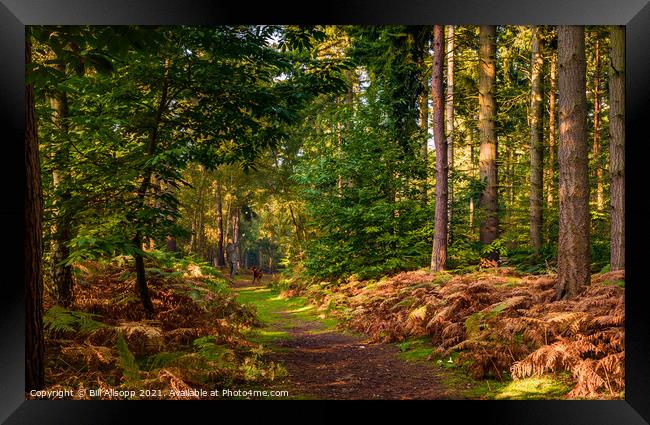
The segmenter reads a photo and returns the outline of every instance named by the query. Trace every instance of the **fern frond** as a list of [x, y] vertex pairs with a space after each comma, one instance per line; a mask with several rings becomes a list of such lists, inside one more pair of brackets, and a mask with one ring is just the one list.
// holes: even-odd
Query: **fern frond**
[[44, 315], [43, 320], [45, 329], [50, 332], [78, 332], [84, 335], [91, 334], [99, 329], [106, 327], [104, 323], [94, 320], [93, 317], [100, 317], [98, 315], [77, 311], [71, 311], [59, 306], [53, 306]]
[[129, 349], [127, 344], [121, 332], [118, 332], [116, 346], [118, 353], [120, 366], [123, 371], [123, 375], [125, 379], [125, 383], [130, 387], [139, 387], [141, 383], [139, 367], [134, 356]]

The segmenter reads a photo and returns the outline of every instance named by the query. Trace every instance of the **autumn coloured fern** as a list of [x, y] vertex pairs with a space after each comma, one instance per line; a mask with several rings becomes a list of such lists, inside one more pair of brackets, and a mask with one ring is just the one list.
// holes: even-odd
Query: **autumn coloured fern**
[[606, 284], [612, 280], [622, 281], [624, 272], [612, 272], [593, 276], [593, 283], [576, 299], [555, 301], [555, 275], [523, 277], [510, 267], [441, 279], [438, 275], [423, 271], [406, 272], [375, 282], [350, 281], [340, 286], [336, 294], [323, 295], [323, 290], [305, 293], [324, 306], [333, 300], [344, 305], [349, 326], [370, 335], [375, 341], [398, 342], [414, 337], [428, 336], [435, 348], [432, 358], [457, 357], [459, 363], [466, 365], [468, 373], [477, 380], [488, 377], [503, 379], [509, 374], [515, 379], [567, 371], [572, 375], [575, 385], [567, 397], [619, 397], [624, 385], [624, 287]]

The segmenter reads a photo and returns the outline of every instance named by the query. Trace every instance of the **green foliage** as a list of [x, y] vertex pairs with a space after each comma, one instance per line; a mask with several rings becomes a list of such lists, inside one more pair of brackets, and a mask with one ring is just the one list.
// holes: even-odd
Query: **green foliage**
[[508, 255], [508, 251], [503, 240], [497, 239], [491, 243], [483, 246], [480, 251], [482, 256], [488, 256], [496, 254], [500, 257], [504, 257]]
[[[422, 123], [421, 96], [430, 94], [431, 27], [402, 25], [362, 26], [232, 25], [228, 26], [124, 27], [31, 26], [27, 34], [34, 42], [34, 62], [27, 67], [27, 81], [35, 83], [44, 202], [44, 245], [48, 261], [62, 221], [69, 225], [67, 266], [91, 259], [131, 265], [134, 255], [146, 258], [148, 277], [171, 278], [200, 273], [211, 292], [224, 293], [228, 285], [220, 270], [209, 264], [215, 257], [218, 230], [225, 230], [225, 244], [239, 239], [242, 266], [262, 266], [271, 273], [282, 267], [307, 282], [344, 282], [347, 278], [368, 279], [429, 266], [433, 233], [436, 152]], [[544, 205], [544, 247], [538, 256], [529, 249], [530, 206], [529, 187], [530, 27], [505, 25], [497, 27], [496, 124], [498, 132], [499, 239], [483, 247], [477, 240], [481, 220], [480, 198], [486, 183], [479, 172], [478, 91], [478, 27], [457, 25], [455, 35], [453, 166], [450, 170], [450, 242], [447, 267], [459, 273], [474, 271], [481, 257], [498, 256], [521, 271], [533, 274], [555, 272], [559, 226], [557, 197]], [[604, 270], [609, 261], [609, 210], [591, 208], [592, 271]], [[597, 38], [604, 42], [607, 36], [593, 27], [586, 32], [589, 57]], [[544, 28], [545, 59], [553, 52], [554, 31]], [[589, 159], [592, 174], [607, 162], [605, 146], [598, 157]], [[224, 227], [217, 230], [214, 203], [219, 189]], [[557, 186], [557, 163], [553, 175], [545, 176], [544, 194]], [[159, 249], [169, 236], [179, 243], [177, 253]], [[189, 287], [187, 294], [200, 301], [200, 288]], [[589, 59], [587, 79], [595, 77], [595, 63]], [[149, 241], [158, 249], [144, 251], [140, 243]], [[609, 122], [604, 115], [600, 131], [605, 134]], [[233, 221], [238, 223], [239, 235], [233, 235]], [[592, 124], [593, 98], [588, 105]], [[608, 105], [604, 89], [602, 103]]]
[[[30, 34], [34, 37], [34, 63], [28, 67], [28, 80], [35, 82], [45, 201], [45, 225], [57, 220], [69, 221], [72, 232], [68, 244], [71, 250], [65, 264], [120, 254], [143, 255], [133, 236], [163, 240], [168, 236], [183, 236], [188, 232], [179, 225], [179, 189], [186, 185], [181, 172], [192, 163], [199, 163], [210, 169], [223, 164], [236, 164], [249, 170], [264, 152], [279, 145], [292, 123], [300, 119], [299, 110], [311, 99], [320, 93], [341, 91], [343, 63], [321, 60], [309, 53], [301, 53], [309, 40], [319, 41], [321, 31], [274, 26], [184, 27], [32, 27]], [[65, 98], [67, 109], [65, 117], [51, 107], [50, 98]], [[284, 51], [274, 48], [271, 42], [278, 37], [283, 40]], [[52, 234], [45, 233], [45, 243], [49, 245]]]
[[99, 329], [103, 328], [107, 325], [99, 321], [95, 320], [99, 315], [78, 311], [71, 311], [59, 306], [54, 305], [43, 316], [44, 329], [49, 332], [77, 332], [83, 335], [91, 334]]
[[609, 264], [610, 258], [610, 248], [609, 241], [601, 238], [596, 237], [592, 238], [591, 245], [592, 272], [598, 272], [607, 265]]
[[194, 340], [193, 345], [197, 352], [199, 354], [207, 360], [223, 367], [232, 366], [234, 353], [229, 349], [222, 345], [216, 343], [216, 338], [212, 336], [206, 336]]
[[119, 364], [122, 370], [125, 381], [125, 385], [130, 388], [137, 388], [141, 386], [140, 370], [137, 362], [134, 356], [131, 352], [122, 334], [118, 332], [116, 346], [119, 358]]
[[472, 241], [467, 237], [463, 235], [456, 235], [452, 240], [451, 244], [448, 249], [448, 267], [451, 269], [456, 269], [478, 264], [480, 256], [480, 246], [476, 241]]
[[420, 267], [428, 262], [432, 229], [427, 222], [432, 210], [422, 202], [421, 192], [424, 164], [418, 157], [423, 136], [415, 124], [418, 87], [418, 66], [412, 44], [415, 28], [396, 27], [352, 29], [352, 54], [358, 64], [367, 68], [371, 82], [351, 103], [336, 107], [323, 98], [317, 102], [319, 133], [305, 131], [305, 150], [310, 153], [298, 165], [294, 180], [301, 186], [306, 205], [309, 226], [315, 230], [314, 237], [307, 241], [304, 266], [308, 274], [324, 278], [335, 278], [356, 275], [360, 278], [373, 278], [382, 274]]
[[172, 364], [186, 353], [182, 352], [160, 352], [148, 357], [143, 359], [139, 362], [139, 366], [141, 370], [151, 371], [153, 370], [162, 368]]
[[430, 343], [428, 338], [421, 338], [417, 339], [408, 340], [399, 344], [398, 347], [400, 350], [401, 357], [405, 360], [410, 361], [420, 361], [427, 360], [432, 354], [434, 350]]

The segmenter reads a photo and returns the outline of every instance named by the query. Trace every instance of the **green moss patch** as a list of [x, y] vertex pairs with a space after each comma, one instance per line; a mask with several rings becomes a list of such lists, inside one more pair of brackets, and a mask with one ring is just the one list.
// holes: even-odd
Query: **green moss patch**
[[556, 399], [561, 398], [570, 391], [572, 387], [567, 383], [565, 378], [561, 376], [557, 377], [545, 376], [535, 376], [529, 378], [512, 381], [498, 390], [494, 395], [494, 399], [509, 399], [524, 400], [547, 399]]
[[430, 343], [428, 338], [424, 337], [424, 338], [411, 339], [401, 343], [397, 344], [400, 350], [400, 358], [407, 361], [427, 361], [433, 352], [433, 347]]

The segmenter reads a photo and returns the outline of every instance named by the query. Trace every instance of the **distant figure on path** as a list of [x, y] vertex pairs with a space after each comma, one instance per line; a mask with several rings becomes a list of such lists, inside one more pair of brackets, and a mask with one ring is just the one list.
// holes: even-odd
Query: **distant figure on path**
[[253, 277], [252, 285], [253, 284], [255, 284], [257, 282], [261, 282], [262, 274], [263, 274], [261, 269], [259, 269], [256, 267], [252, 267]]

